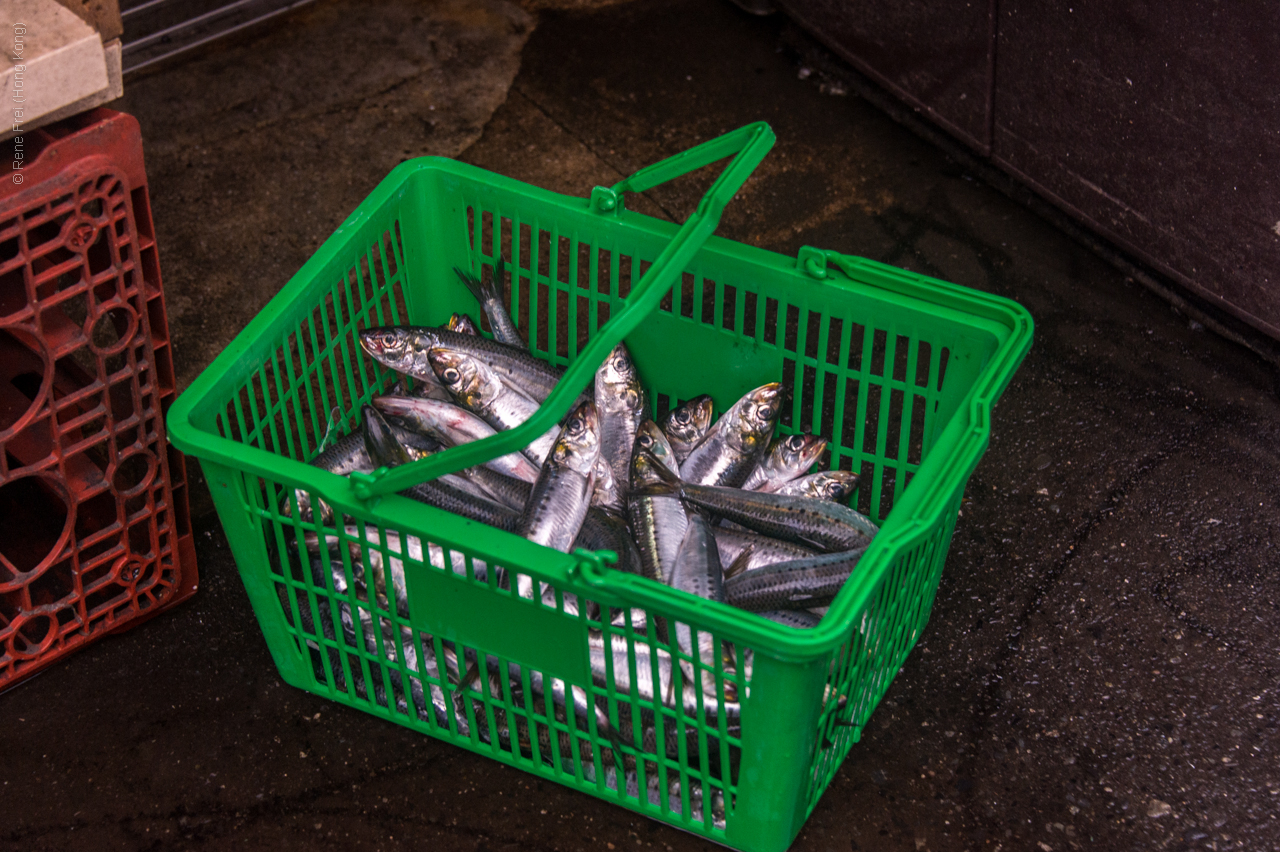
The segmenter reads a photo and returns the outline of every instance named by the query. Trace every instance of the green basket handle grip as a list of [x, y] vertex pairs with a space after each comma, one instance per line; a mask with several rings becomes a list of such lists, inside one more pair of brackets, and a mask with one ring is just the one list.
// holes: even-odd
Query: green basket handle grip
[[[609, 189], [597, 188], [589, 202], [598, 213], [620, 213], [622, 191], [642, 191], [736, 153], [701, 201], [629, 294], [625, 306], [604, 325], [572, 363], [537, 412], [520, 426], [472, 443], [458, 446], [391, 470], [380, 476], [350, 480], [353, 493], [361, 500], [403, 490], [413, 485], [520, 450], [557, 423], [568, 411], [610, 351], [631, 332], [655, 309], [677, 275], [686, 267], [718, 225], [722, 211], [772, 147], [776, 137], [766, 122], [755, 122], [639, 171]], [[599, 199], [608, 199], [612, 195], [613, 206], [595, 207]]]

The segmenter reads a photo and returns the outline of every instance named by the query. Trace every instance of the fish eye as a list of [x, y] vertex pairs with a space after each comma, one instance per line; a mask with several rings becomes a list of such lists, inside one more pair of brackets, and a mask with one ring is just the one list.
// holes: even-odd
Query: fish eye
[[637, 440], [641, 447], [646, 449], [651, 448], [654, 444], [654, 440], [652, 436], [646, 434], [642, 434], [638, 436]]
[[394, 347], [397, 342], [397, 336], [392, 332], [387, 332], [381, 335], [381, 342], [384, 347]]
[[774, 409], [770, 406], [767, 405], [759, 407], [758, 412], [760, 417], [766, 420], [771, 419], [774, 415]]
[[454, 368], [447, 368], [442, 375], [443, 380], [449, 384], [453, 384], [458, 382], [460, 378], [459, 372]]

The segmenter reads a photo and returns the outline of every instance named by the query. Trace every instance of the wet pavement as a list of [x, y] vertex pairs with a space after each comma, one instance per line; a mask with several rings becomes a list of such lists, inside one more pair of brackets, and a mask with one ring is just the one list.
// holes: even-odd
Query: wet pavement
[[[527, 12], [508, 4], [320, 4], [279, 26], [132, 82], [124, 106], [142, 122], [179, 374], [189, 381], [400, 158], [439, 152], [575, 196], [752, 119], [771, 122], [779, 144], [727, 211], [719, 234], [789, 254], [808, 244], [869, 257], [1018, 300], [1036, 317], [1036, 344], [994, 412], [991, 446], [971, 479], [928, 628], [794, 844], [795, 850], [1280, 849], [1280, 573], [1280, 412], [1272, 370], [1250, 352], [1211, 334], [864, 101], [802, 76], [781, 38], [782, 20], [750, 18], [726, 3], [640, 3]], [[202, 589], [190, 602], [134, 632], [104, 640], [0, 698], [1, 846], [18, 849], [695, 849], [711, 844], [621, 809], [283, 685], [273, 668], [202, 483], [193, 489]], [[648, 192], [641, 210], [679, 220], [690, 212], [709, 178], [703, 175]], [[336, 55], [352, 86], [341, 95], [316, 84], [318, 55]], [[369, 36], [334, 46], [348, 23]]]

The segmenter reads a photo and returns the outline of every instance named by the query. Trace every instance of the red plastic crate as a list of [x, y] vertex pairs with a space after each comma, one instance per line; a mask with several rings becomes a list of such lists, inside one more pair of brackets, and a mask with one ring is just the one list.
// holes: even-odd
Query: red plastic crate
[[[0, 145], [5, 171], [0, 174], [0, 690], [106, 633], [128, 628], [195, 593], [197, 577], [183, 457], [166, 442], [163, 420], [176, 391], [138, 124], [132, 116], [98, 108]], [[10, 169], [20, 149], [23, 169]]]

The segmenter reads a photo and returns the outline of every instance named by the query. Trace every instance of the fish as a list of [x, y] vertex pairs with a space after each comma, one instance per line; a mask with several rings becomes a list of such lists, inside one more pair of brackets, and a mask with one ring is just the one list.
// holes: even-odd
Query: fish
[[738, 487], [745, 481], [766, 450], [778, 419], [781, 388], [780, 383], [770, 383], [746, 393], [718, 420], [680, 465], [680, 477], [693, 485]]
[[765, 455], [741, 486], [745, 490], [756, 490], [766, 492], [775, 492], [783, 485], [801, 476], [815, 463], [825, 450], [828, 444], [827, 440], [808, 434], [798, 434], [777, 437]]
[[871, 541], [878, 529], [868, 518], [841, 504], [813, 498], [755, 492], [721, 486], [705, 486], [681, 481], [664, 470], [659, 470], [664, 485], [649, 488], [656, 493], [678, 493], [685, 502], [764, 535], [809, 546], [827, 553], [849, 551]]
[[557, 437], [533, 487], [517, 528], [519, 534], [539, 544], [567, 553], [578, 534], [590, 504], [590, 499], [600, 447], [598, 415], [594, 403], [588, 401], [578, 405], [571, 413]]
[[804, 609], [829, 605], [852, 572], [857, 563], [870, 544], [869, 540], [855, 548], [844, 552], [822, 554], [804, 559], [780, 563], [741, 573], [724, 582], [725, 594], [729, 603], [740, 608], [752, 611], [766, 611], [782, 609]]
[[810, 629], [817, 626], [821, 620], [820, 616], [806, 610], [770, 610], [758, 613], [762, 617], [780, 624], [801, 629]]
[[627, 505], [628, 516], [641, 561], [641, 575], [669, 584], [677, 553], [688, 525], [688, 515], [678, 496], [647, 493], [650, 486], [662, 485], [663, 479], [649, 468], [655, 463], [663, 464], [670, 473], [676, 472], [671, 466], [675, 461], [673, 451], [664, 434], [652, 420], [644, 420], [638, 430], [631, 460], [631, 495]]
[[622, 496], [619, 482], [615, 479], [612, 468], [602, 454], [596, 461], [596, 475], [591, 498], [591, 505], [617, 515], [625, 514], [625, 502]]
[[502, 286], [505, 281], [505, 260], [499, 255], [492, 277], [486, 282], [482, 275], [478, 277], [455, 266], [454, 272], [480, 304], [488, 320], [495, 338], [500, 342], [509, 346], [527, 351], [528, 347], [512, 320], [502, 294]]
[[574, 542], [574, 547], [595, 551], [605, 550], [612, 551], [617, 555], [616, 569], [629, 573], [641, 574], [643, 563], [626, 522], [622, 517], [611, 512], [592, 506], [586, 512], [579, 532]]
[[[358, 430], [340, 438], [312, 459], [311, 465], [341, 476], [346, 476], [353, 472], [371, 473], [375, 467], [367, 451], [363, 434]], [[391, 424], [397, 438], [415, 460], [440, 449], [439, 443], [431, 438]], [[292, 502], [287, 492], [281, 499], [279, 510], [282, 516], [291, 518], [295, 502], [299, 508], [299, 519], [308, 523], [313, 521], [313, 506], [310, 493], [303, 489], [294, 489]], [[333, 510], [326, 502], [320, 501], [320, 521], [327, 525], [333, 521]]]
[[[664, 648], [651, 646], [645, 641], [629, 643], [625, 635], [610, 631], [607, 641], [601, 630], [588, 630], [588, 650], [593, 681], [600, 686], [612, 685], [620, 695], [627, 694], [644, 702], [658, 701], [670, 708], [676, 707], [676, 692], [673, 678], [671, 654]], [[718, 700], [717, 691], [696, 690], [691, 679], [681, 673], [679, 702], [688, 717], [713, 719], [723, 713], [727, 720], [740, 719], [741, 707], [735, 685], [727, 679], [724, 684], [725, 699], [723, 703]], [[741, 676], [749, 685], [753, 666], [753, 652], [746, 648], [742, 653], [744, 660]], [[635, 665], [635, 678], [633, 683], [630, 666], [633, 658]], [[657, 682], [653, 679], [655, 662], [657, 670]]]
[[[718, 550], [709, 524], [701, 515], [690, 514], [685, 535], [679, 547], [669, 581], [672, 587], [703, 599], [721, 602], [726, 601], [723, 571]], [[695, 641], [692, 629], [688, 624], [676, 622], [673, 630], [678, 648], [686, 655], [696, 655], [703, 665], [703, 690], [715, 691], [714, 669], [717, 653], [717, 642], [709, 631], [699, 630]], [[682, 660], [686, 678], [695, 679], [693, 665]]]
[[[453, 403], [452, 398], [447, 402], [431, 399], [418, 399], [400, 396], [383, 396], [373, 398], [373, 405], [385, 414], [399, 419], [411, 428], [435, 436], [450, 447], [483, 439], [497, 433], [495, 429], [479, 416]], [[531, 483], [536, 480], [539, 468], [523, 453], [510, 453], [484, 463], [490, 470]]]
[[841, 470], [832, 470], [805, 475], [791, 481], [779, 487], [774, 493], [791, 496], [804, 496], [842, 503], [852, 495], [858, 486], [859, 474]]
[[[737, 565], [741, 554], [749, 549], [749, 554], [741, 564], [741, 570], [751, 570], [780, 562], [790, 561], [816, 555], [817, 551], [803, 545], [776, 539], [746, 530], [722, 526], [712, 528], [722, 564], [728, 566]], [[735, 573], [727, 568], [725, 573], [727, 578]]]
[[[428, 358], [442, 384], [451, 393], [461, 406], [477, 414], [497, 430], [510, 430], [523, 423], [538, 410], [541, 403], [501, 380], [496, 372], [479, 358], [458, 350], [436, 348], [429, 353]], [[552, 427], [532, 442], [523, 451], [531, 460], [541, 465], [559, 435], [559, 427]]]
[[661, 426], [673, 450], [678, 464], [682, 463], [692, 450], [703, 438], [711, 426], [713, 411], [713, 399], [709, 396], [704, 394], [689, 400], [668, 413]]
[[365, 329], [359, 333], [360, 345], [368, 354], [382, 365], [414, 378], [430, 381], [434, 375], [428, 356], [433, 349], [442, 347], [479, 358], [497, 374], [502, 381], [516, 387], [539, 402], [545, 400], [564, 372], [524, 350], [482, 337], [467, 335], [443, 329], [424, 327], [386, 326]]
[[630, 464], [635, 437], [646, 410], [645, 393], [627, 348], [621, 341], [615, 346], [596, 371], [594, 383], [594, 398], [600, 420], [601, 456], [611, 469], [620, 498], [625, 499], [630, 477]]
[[449, 320], [442, 328], [450, 331], [475, 337], [480, 335], [479, 329], [471, 318], [465, 314], [459, 313], [453, 313]]

